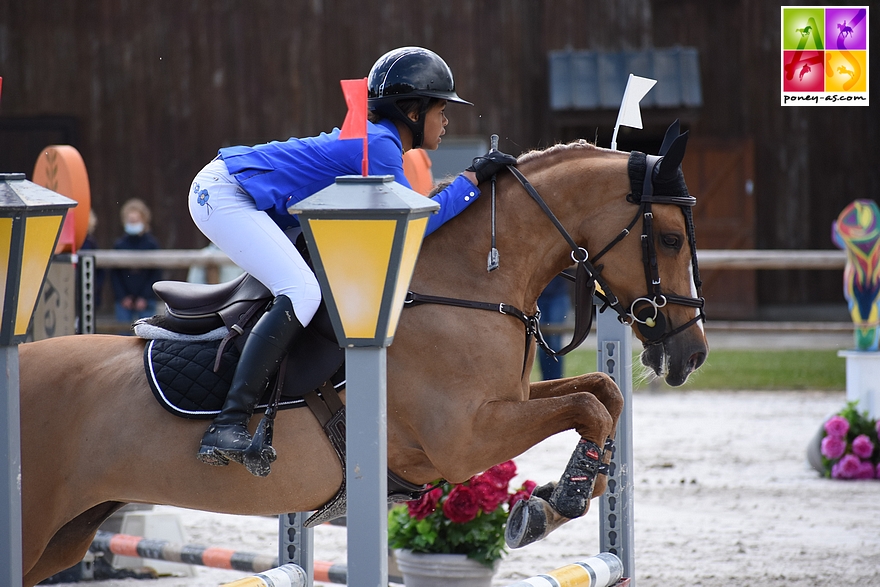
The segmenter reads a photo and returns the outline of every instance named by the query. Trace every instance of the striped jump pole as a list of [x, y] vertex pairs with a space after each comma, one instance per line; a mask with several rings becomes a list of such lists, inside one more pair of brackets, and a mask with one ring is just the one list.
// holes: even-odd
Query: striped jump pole
[[[89, 548], [92, 553], [110, 553], [119, 555], [195, 565], [254, 573], [268, 573], [277, 568], [288, 568], [291, 564], [284, 564], [279, 567], [279, 559], [276, 557], [222, 548], [193, 545], [182, 545], [163, 540], [151, 539], [135, 536], [99, 531]], [[312, 560], [314, 580], [327, 583], [347, 584], [347, 565], [326, 561]], [[402, 578], [391, 575], [390, 580], [402, 583]]]
[[604, 552], [580, 562], [573, 563], [547, 573], [534, 576], [509, 585], [509, 587], [629, 587], [629, 579], [623, 579], [623, 564], [617, 556], [607, 552]]
[[262, 573], [240, 579], [229, 583], [225, 583], [223, 587], [305, 587], [308, 582], [308, 578], [304, 570], [300, 567], [292, 563], [288, 563], [279, 567], [274, 568]]
[[[294, 563], [288, 563], [279, 567], [225, 584], [224, 587], [306, 587], [308, 582], [309, 578], [303, 569]], [[321, 561], [314, 561], [314, 581], [342, 584], [347, 584], [347, 566]], [[391, 578], [398, 581], [403, 582], [398, 578]]]

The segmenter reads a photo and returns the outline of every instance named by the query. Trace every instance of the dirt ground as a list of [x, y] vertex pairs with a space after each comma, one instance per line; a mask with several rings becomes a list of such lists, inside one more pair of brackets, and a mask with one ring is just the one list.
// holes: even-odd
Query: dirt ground
[[[638, 392], [633, 400], [634, 418], [635, 539], [636, 561], [635, 586], [649, 587], [694, 585], [703, 587], [752, 586], [812, 587], [824, 584], [880, 585], [880, 481], [835, 481], [822, 478], [806, 464], [806, 445], [827, 416], [844, 405], [844, 392]], [[598, 505], [595, 501], [593, 511], [561, 528], [544, 541], [510, 553], [502, 562], [493, 584], [500, 587], [595, 554], [598, 549]], [[268, 554], [276, 553], [277, 522], [273, 519], [221, 515], [167, 508], [156, 509], [178, 513], [189, 542]], [[542, 483], [559, 477], [577, 440], [574, 434], [568, 432], [551, 438], [516, 459], [521, 476]], [[190, 587], [215, 586], [247, 575], [242, 572], [197, 568], [195, 577], [167, 577], [149, 581], [117, 580], [100, 582], [101, 587]], [[315, 531], [316, 559], [345, 562], [345, 528], [323, 526]]]

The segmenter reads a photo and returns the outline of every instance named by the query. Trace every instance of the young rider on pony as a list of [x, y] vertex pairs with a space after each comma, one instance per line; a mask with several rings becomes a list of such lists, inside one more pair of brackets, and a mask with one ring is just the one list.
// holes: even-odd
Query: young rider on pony
[[[338, 140], [339, 128], [316, 137], [297, 138], [253, 146], [237, 146], [220, 149], [219, 155], [195, 177], [188, 199], [190, 212], [197, 227], [239, 266], [263, 283], [275, 297], [269, 309], [257, 322], [246, 341], [224, 406], [202, 438], [197, 459], [211, 465], [226, 465], [230, 459], [246, 465], [244, 453], [253, 441], [247, 427], [254, 407], [287, 350], [313, 318], [322, 300], [318, 281], [292, 242], [300, 232], [298, 219], [287, 212], [288, 207], [334, 183], [336, 176], [361, 174], [362, 141]], [[445, 113], [447, 101], [471, 105], [456, 94], [452, 72], [443, 59], [429, 49], [408, 46], [388, 52], [375, 62], [368, 76], [368, 104], [370, 111], [368, 126], [369, 174], [394, 176], [397, 182], [409, 186], [403, 171], [403, 153], [413, 148], [437, 149], [448, 122]], [[514, 157], [495, 150], [473, 160], [473, 164], [433, 198], [440, 206], [439, 213], [428, 219], [427, 235], [467, 207], [480, 195], [477, 185], [503, 167], [516, 162]], [[248, 467], [254, 475], [268, 475], [269, 467]], [[274, 449], [270, 449], [268, 461], [274, 460]]]

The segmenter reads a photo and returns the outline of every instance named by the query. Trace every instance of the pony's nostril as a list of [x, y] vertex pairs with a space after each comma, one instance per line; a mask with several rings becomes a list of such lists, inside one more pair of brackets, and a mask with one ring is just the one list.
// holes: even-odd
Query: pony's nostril
[[688, 361], [688, 367], [690, 372], [696, 371], [704, 362], [706, 358], [706, 353], [702, 352], [698, 352], [691, 355]]

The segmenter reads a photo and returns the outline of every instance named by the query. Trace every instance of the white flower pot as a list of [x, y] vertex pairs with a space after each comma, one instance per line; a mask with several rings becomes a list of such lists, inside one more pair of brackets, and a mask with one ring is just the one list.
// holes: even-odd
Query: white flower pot
[[491, 587], [492, 579], [498, 568], [498, 561], [491, 567], [482, 564], [462, 554], [437, 554], [415, 553], [409, 550], [394, 550], [397, 564], [403, 576], [405, 587]]

